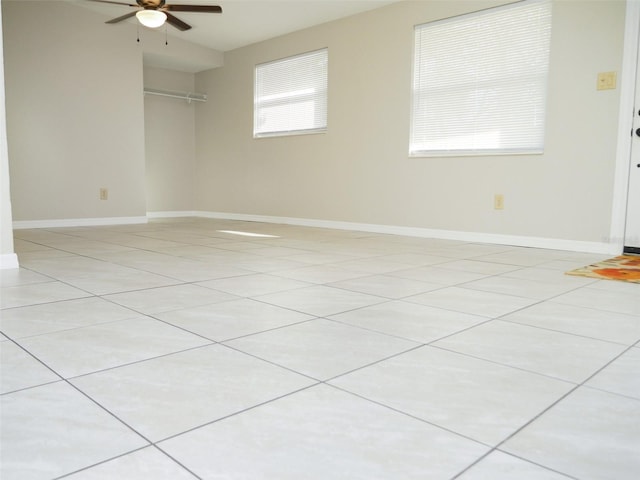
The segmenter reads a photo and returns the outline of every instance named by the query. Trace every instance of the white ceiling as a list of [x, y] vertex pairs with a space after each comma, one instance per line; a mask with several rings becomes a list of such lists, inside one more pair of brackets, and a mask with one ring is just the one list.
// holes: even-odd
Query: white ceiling
[[[220, 51], [227, 51], [295, 31], [397, 2], [399, 0], [219, 0], [167, 0], [167, 4], [220, 5], [223, 10], [223, 14], [201, 13], [184, 13], [180, 12], [173, 14], [192, 26], [191, 30], [182, 32], [170, 26], [168, 32], [172, 36]], [[75, 0], [77, 4], [105, 16], [105, 21], [118, 17], [132, 11], [133, 7], [91, 2], [83, 0]], [[135, 0], [112, 0], [126, 4], [136, 4]], [[133, 23], [136, 21], [134, 17], [125, 21]]]

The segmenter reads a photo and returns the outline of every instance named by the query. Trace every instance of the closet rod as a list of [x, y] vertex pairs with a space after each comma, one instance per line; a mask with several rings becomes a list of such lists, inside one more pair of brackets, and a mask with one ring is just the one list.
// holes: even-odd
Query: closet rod
[[148, 94], [181, 99], [187, 100], [188, 104], [192, 101], [206, 102], [207, 98], [207, 95], [202, 93], [186, 92], [168, 91], [144, 87], [144, 95]]

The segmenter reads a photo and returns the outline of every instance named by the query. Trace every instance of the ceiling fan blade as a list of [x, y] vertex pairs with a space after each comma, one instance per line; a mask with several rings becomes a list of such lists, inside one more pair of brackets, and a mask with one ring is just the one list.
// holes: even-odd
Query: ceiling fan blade
[[106, 22], [104, 23], [110, 24], [117, 23], [121, 21], [125, 20], [136, 15], [137, 12], [135, 11], [128, 13], [119, 17], [113, 19]]
[[173, 4], [171, 5], [164, 5], [161, 9], [165, 11], [186, 12], [201, 12], [218, 13], [222, 13], [222, 7], [214, 5], [209, 6], [203, 5], [189, 5]]
[[185, 31], [191, 29], [192, 27], [186, 23], [171, 14], [167, 12], [165, 12], [167, 16], [166, 22], [177, 28], [182, 31]]
[[139, 7], [138, 3], [134, 4], [126, 3], [113, 1], [107, 0], [86, 0], [89, 1], [99, 3], [103, 3], [119, 5], [124, 6], [135, 7]]

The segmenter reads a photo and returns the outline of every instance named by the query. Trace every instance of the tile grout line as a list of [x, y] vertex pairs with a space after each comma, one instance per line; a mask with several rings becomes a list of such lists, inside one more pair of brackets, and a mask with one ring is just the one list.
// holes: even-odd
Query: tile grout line
[[[561, 396], [520, 427], [498, 443], [485, 456], [494, 451], [499, 451], [511, 455], [513, 455], [507, 451], [500, 450], [500, 447], [506, 443], [548, 412], [555, 407], [561, 402], [580, 389], [581, 387], [589, 389], [586, 383], [606, 368], [612, 363], [632, 348], [634, 346], [630, 346], [623, 351], [609, 362], [600, 368], [582, 382], [578, 383], [567, 392]], [[484, 458], [482, 457], [457, 475], [453, 480]], [[626, 398], [630, 398], [627, 396], [618, 394], [614, 392], [604, 391], [605, 393]], [[640, 399], [635, 398], [633, 399], [640, 402]], [[569, 476], [568, 474], [564, 473], [562, 474]]]

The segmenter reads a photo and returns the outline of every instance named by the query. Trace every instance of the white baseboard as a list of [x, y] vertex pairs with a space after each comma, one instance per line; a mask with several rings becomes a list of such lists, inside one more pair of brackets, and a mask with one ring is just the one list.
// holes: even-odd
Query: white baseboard
[[112, 217], [90, 218], [68, 219], [40, 220], [13, 221], [13, 230], [26, 229], [46, 228], [69, 227], [92, 226], [124, 225], [127, 224], [143, 224], [148, 222], [147, 216], [140, 216], [136, 217]]
[[190, 217], [194, 217], [198, 216], [197, 212], [193, 211], [165, 211], [161, 212], [147, 212], [147, 218], [173, 218]]
[[148, 218], [170, 218], [195, 217], [293, 225], [356, 231], [427, 238], [447, 239], [473, 243], [485, 243], [526, 247], [604, 254], [621, 254], [621, 247], [617, 244], [602, 242], [591, 242], [574, 240], [499, 234], [433, 229], [414, 227], [397, 226], [287, 217], [203, 211], [168, 211], [164, 212], [148, 212], [147, 217], [119, 217], [26, 221], [13, 221], [13, 229], [116, 225], [147, 223]]
[[17, 254], [13, 253], [11, 254], [4, 254], [0, 255], [0, 270], [9, 269], [14, 269], [19, 268], [19, 264]]
[[212, 212], [196, 211], [196, 216], [206, 218], [224, 219], [295, 225], [357, 231], [427, 238], [433, 238], [455, 240], [473, 243], [485, 243], [526, 247], [604, 254], [621, 254], [621, 249], [617, 244], [537, 237], [445, 230], [410, 227], [371, 224], [298, 218]]

